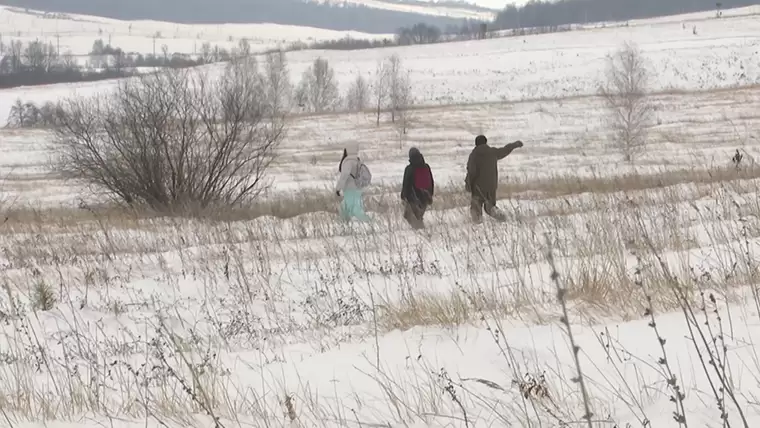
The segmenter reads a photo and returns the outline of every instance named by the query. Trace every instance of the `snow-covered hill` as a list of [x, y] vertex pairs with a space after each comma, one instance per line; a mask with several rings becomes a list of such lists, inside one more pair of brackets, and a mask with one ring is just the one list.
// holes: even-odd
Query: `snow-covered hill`
[[243, 37], [249, 41], [254, 51], [261, 51], [298, 41], [307, 42], [340, 39], [346, 36], [364, 39], [380, 39], [394, 37], [390, 34], [372, 34], [353, 31], [338, 31], [307, 27], [273, 24], [182, 24], [159, 21], [127, 21], [84, 15], [45, 12], [0, 6], [0, 39], [6, 47], [14, 40], [20, 40], [25, 43], [36, 40], [53, 43], [62, 53], [68, 51], [75, 55], [84, 55], [90, 52], [93, 43], [98, 37], [127, 52], [152, 53], [155, 39], [156, 50], [165, 44], [169, 51], [189, 54], [196, 53], [205, 42], [228, 49], [234, 47]]
[[[694, 90], [729, 87], [760, 82], [760, 62], [757, 57], [760, 46], [760, 22], [755, 15], [759, 7], [727, 11], [723, 19], [714, 19], [708, 14], [690, 14], [663, 19], [632, 21], [630, 26], [608, 26], [604, 28], [583, 28], [570, 32], [452, 43], [351, 51], [300, 51], [287, 53], [292, 79], [298, 79], [303, 71], [318, 57], [326, 58], [334, 69], [342, 91], [360, 74], [372, 79], [378, 60], [395, 53], [401, 57], [414, 82], [414, 96], [418, 104], [438, 105], [521, 100], [595, 94], [605, 69], [606, 56], [627, 39], [636, 42], [645, 53], [656, 78], [652, 81], [653, 90]], [[99, 90], [113, 86], [113, 81], [77, 85], [55, 85], [44, 88], [21, 88], [0, 93], [0, 121], [4, 121], [11, 104], [16, 97], [41, 102], [70, 94]], [[139, 51], [149, 51], [153, 43], [148, 34], [160, 27], [158, 23], [144, 23], [146, 34], [138, 38], [130, 38], [122, 34], [113, 36], [114, 44]], [[62, 39], [60, 43], [75, 44], [71, 40], [79, 40], [80, 49], [89, 49], [98, 32]], [[126, 32], [125, 22], [115, 21], [112, 27], [99, 22], [90, 28], [113, 28]], [[191, 50], [196, 40], [186, 36], [175, 40]], [[40, 21], [41, 31], [50, 31], [50, 26], [41, 26], [47, 21]], [[283, 32], [283, 37], [295, 38], [297, 34]], [[299, 27], [300, 34], [307, 36], [309, 32]], [[65, 21], [86, 25], [91, 24], [75, 21]], [[177, 28], [195, 29], [194, 25]], [[209, 67], [221, 69], [221, 64]]]

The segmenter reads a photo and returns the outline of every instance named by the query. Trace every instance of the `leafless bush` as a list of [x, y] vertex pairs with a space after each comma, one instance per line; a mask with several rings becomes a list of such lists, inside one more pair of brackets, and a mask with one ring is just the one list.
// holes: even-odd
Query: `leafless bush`
[[599, 90], [610, 113], [610, 122], [612, 130], [612, 138], [623, 153], [627, 162], [633, 163], [637, 154], [642, 150], [646, 142], [648, 127], [652, 118], [654, 107], [647, 93], [648, 75], [645, 59], [638, 47], [630, 43], [625, 43], [614, 55], [608, 58], [608, 65], [606, 80]]
[[367, 107], [369, 99], [369, 85], [366, 79], [362, 75], [358, 75], [349, 88], [346, 98], [347, 107], [349, 111], [362, 111]]
[[337, 83], [335, 76], [334, 71], [326, 59], [321, 58], [317, 58], [312, 65], [304, 73], [301, 81], [297, 90], [296, 97], [299, 105], [306, 107], [310, 112], [320, 113], [332, 110], [337, 107], [340, 100]]
[[263, 82], [254, 60], [250, 58], [230, 62], [220, 79], [211, 80], [201, 71], [168, 70], [121, 83], [114, 93], [89, 98], [72, 98], [65, 101], [58, 113], [56, 167], [68, 177], [84, 181], [94, 189], [129, 204], [147, 205], [155, 209], [172, 211], [234, 205], [255, 197], [265, 186], [265, 174], [283, 134], [284, 123], [277, 114], [269, 118]]

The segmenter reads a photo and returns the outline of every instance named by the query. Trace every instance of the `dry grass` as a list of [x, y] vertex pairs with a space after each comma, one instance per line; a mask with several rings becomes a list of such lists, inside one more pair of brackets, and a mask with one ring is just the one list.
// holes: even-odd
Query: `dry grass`
[[[657, 173], [630, 173], [618, 176], [595, 176], [583, 177], [567, 175], [558, 175], [548, 178], [538, 179], [511, 177], [500, 184], [498, 200], [542, 200], [587, 194], [633, 193], [660, 189], [685, 184], [696, 186], [707, 186], [760, 179], [760, 166], [751, 165], [740, 169], [730, 166], [705, 169], [697, 168], [683, 168], [667, 170]], [[61, 228], [81, 223], [102, 222], [117, 228], [140, 228], [141, 221], [166, 217], [167, 213], [158, 212], [145, 208], [130, 208], [119, 205], [101, 204], [78, 208], [36, 208], [7, 204], [8, 208], [3, 211], [8, 219], [7, 231], [21, 225], [49, 225]], [[188, 217], [221, 222], [248, 221], [263, 217], [273, 217], [279, 219], [289, 219], [303, 215], [323, 212], [332, 214], [337, 213], [338, 199], [331, 190], [315, 191], [310, 190], [274, 196], [241, 208], [178, 213], [177, 217]], [[383, 214], [392, 213], [399, 205], [397, 194], [400, 190], [395, 187], [375, 187], [367, 194], [366, 207], [368, 211]], [[438, 186], [435, 203], [430, 210], [448, 210], [464, 206], [468, 203], [468, 195], [458, 186], [451, 183]]]
[[[284, 351], [270, 350], [265, 343], [297, 342], [319, 344], [315, 352], [326, 352], [346, 339], [331, 339], [327, 332], [372, 330], [375, 335], [422, 326], [456, 327], [503, 319], [519, 319], [532, 323], [549, 323], [558, 313], [544, 252], [546, 236], [552, 239], [572, 313], [596, 317], [639, 318], [649, 306], [659, 311], [678, 308], [681, 302], [674, 297], [672, 280], [655, 260], [662, 256], [681, 281], [681, 288], [696, 297], [701, 289], [719, 290], [727, 299], [753, 276], [741, 250], [743, 237], [760, 236], [760, 225], [751, 219], [760, 212], [754, 195], [760, 194], [755, 170], [692, 170], [644, 176], [527, 182], [510, 186], [513, 217], [505, 224], [487, 223], [476, 229], [467, 225], [463, 195], [444, 190], [423, 238], [409, 233], [392, 206], [392, 196], [378, 194], [373, 202], [379, 222], [369, 227], [347, 228], [334, 222], [333, 214], [316, 207], [337, 202], [326, 195], [276, 200], [247, 214], [227, 213], [188, 217], [167, 217], [142, 211], [130, 212], [110, 207], [78, 210], [14, 211], [0, 236], [5, 267], [1, 279], [6, 288], [0, 311], [6, 323], [2, 358], [12, 362], [0, 369], [0, 408], [18, 420], [69, 419], [88, 412], [135, 418], [151, 417], [192, 426], [200, 414], [225, 420], [268, 421], [283, 412], [309, 426], [327, 426], [326, 420], [343, 420], [306, 388], [266, 383], [268, 390], [284, 391], [274, 402], [259, 393], [241, 394], [241, 390], [254, 387], [249, 380], [225, 377], [225, 363], [219, 357], [253, 341], [270, 362]], [[375, 373], [389, 391], [399, 395], [402, 389], [419, 394], [391, 399], [418, 409], [393, 419], [413, 421], [430, 408], [437, 384], [430, 380], [394, 379]], [[150, 341], [97, 326], [86, 326], [82, 308], [116, 320], [129, 320], [142, 313], [150, 314], [139, 329]], [[724, 247], [723, 256], [706, 266], [693, 265], [691, 253], [705, 246]], [[144, 295], [137, 285], [146, 278], [161, 286], [160, 294]], [[62, 351], [48, 343], [54, 332], [67, 332]], [[79, 361], [91, 374], [79, 376], [67, 361]], [[136, 371], [143, 362], [157, 367], [150, 376]], [[66, 321], [53, 328], [45, 313]], [[48, 382], [39, 384], [37, 369]]]

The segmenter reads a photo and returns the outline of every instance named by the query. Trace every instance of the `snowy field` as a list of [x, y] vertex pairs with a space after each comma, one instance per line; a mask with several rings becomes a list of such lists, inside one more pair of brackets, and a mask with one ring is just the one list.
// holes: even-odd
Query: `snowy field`
[[351, 31], [338, 31], [307, 27], [273, 24], [241, 24], [195, 25], [156, 21], [125, 21], [93, 16], [44, 12], [32, 10], [28, 12], [12, 7], [0, 6], [0, 40], [7, 46], [14, 40], [21, 40], [24, 44], [37, 40], [55, 45], [62, 54], [69, 51], [74, 55], [88, 55], [95, 40], [100, 39], [127, 52], [135, 52], [144, 54], [153, 53], [154, 36], [156, 52], [160, 52], [161, 45], [166, 45], [171, 53], [195, 54], [200, 52], [202, 45], [207, 42], [214, 46], [229, 50], [237, 46], [242, 38], [247, 38], [253, 51], [265, 51], [300, 41], [308, 43], [316, 41], [340, 39], [348, 36], [359, 39], [377, 39], [392, 38], [392, 34], [373, 34]]
[[[0, 211], [0, 425], [13, 428], [262, 427], [678, 427], [755, 427], [760, 425], [760, 356], [760, 294], [756, 256], [760, 250], [760, 100], [757, 20], [748, 16], [697, 22], [697, 36], [677, 22], [479, 42], [347, 53], [299, 52], [288, 55], [294, 78], [319, 54], [329, 59], [344, 86], [358, 73], [372, 74], [376, 59], [397, 51], [411, 70], [417, 102], [409, 134], [402, 139], [389, 123], [376, 128], [372, 114], [296, 115], [289, 123], [288, 137], [272, 170], [273, 188], [265, 202], [250, 212], [221, 213], [213, 219], [164, 218], [112, 209], [90, 210], [76, 207], [83, 192], [50, 173], [50, 135], [42, 131], [0, 130]], [[626, 164], [610, 140], [606, 112], [594, 94], [603, 72], [604, 56], [628, 39], [638, 42], [653, 68], [655, 115], [646, 147], [635, 168]], [[501, 162], [500, 206], [509, 214], [507, 223], [469, 224], [463, 167], [476, 134], [485, 133], [494, 145], [521, 139], [526, 145]], [[376, 181], [366, 200], [373, 223], [344, 225], [336, 222], [332, 185], [344, 143], [358, 141]], [[401, 217], [397, 191], [409, 147], [420, 147], [440, 186], [423, 232], [413, 232]], [[114, 83], [1, 90], [2, 117], [16, 97], [39, 102], [109, 89]], [[737, 169], [730, 160], [738, 149], [745, 156]]]

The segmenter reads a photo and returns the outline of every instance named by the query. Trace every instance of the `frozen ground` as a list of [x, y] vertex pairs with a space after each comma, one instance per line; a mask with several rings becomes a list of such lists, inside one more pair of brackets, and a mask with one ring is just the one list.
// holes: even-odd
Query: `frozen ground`
[[[758, 427], [760, 311], [756, 258], [760, 245], [760, 169], [757, 165], [760, 89], [704, 73], [704, 84], [694, 88], [686, 79], [656, 84], [683, 90], [656, 95], [656, 124], [638, 168], [627, 167], [610, 144], [598, 99], [582, 95], [592, 82], [588, 69], [587, 82], [572, 86], [569, 98], [556, 91], [543, 100], [439, 106], [415, 110], [411, 133], [401, 141], [391, 126], [375, 127], [369, 114], [296, 117], [273, 173], [272, 211], [288, 218], [238, 213], [239, 218], [197, 220], [158, 218], [112, 210], [92, 211], [69, 206], [80, 192], [48, 172], [49, 134], [6, 130], [0, 131], [0, 163], [6, 219], [0, 221], [0, 422], [12, 428], [132, 427], [583, 427], [588, 404], [593, 428], [678, 426], [673, 415], [686, 420], [681, 426]], [[470, 226], [462, 187], [463, 165], [475, 134], [485, 132], [495, 144], [520, 138], [526, 145], [502, 162], [501, 207], [509, 214], [507, 223]], [[358, 139], [378, 181], [366, 201], [374, 220], [370, 225], [342, 225], [334, 220], [335, 198], [319, 189], [331, 185], [343, 142]], [[402, 221], [396, 191], [409, 146], [420, 146], [441, 185], [424, 232], [414, 232]], [[679, 48], [671, 63], [684, 60], [683, 73], [698, 73], [687, 65], [707, 52], [724, 52], [727, 35], [709, 49]], [[560, 319], [569, 319], [588, 400], [583, 399], [570, 339]], [[43, 100], [66, 94], [61, 85], [57, 94], [30, 88], [25, 95]], [[631, 32], [656, 57], [654, 34]], [[475, 73], [465, 68], [449, 84], [466, 86]], [[738, 170], [729, 161], [737, 149], [745, 156]], [[431, 52], [408, 50], [408, 64]], [[749, 65], [755, 58], [738, 54], [735, 59]], [[465, 100], [485, 101], [472, 91]], [[515, 95], [531, 83], [518, 83]]]
[[160, 52], [161, 45], [166, 45], [171, 53], [198, 54], [204, 42], [230, 50], [235, 47], [242, 38], [248, 38], [253, 51], [264, 51], [299, 41], [308, 42], [339, 39], [347, 36], [364, 39], [381, 39], [393, 36], [388, 34], [372, 34], [350, 31], [338, 31], [315, 28], [274, 24], [241, 24], [195, 25], [156, 21], [125, 21], [93, 16], [44, 12], [31, 10], [27, 12], [16, 8], [0, 6], [0, 35], [6, 47], [13, 39], [26, 43], [37, 40], [59, 47], [61, 54], [69, 51], [74, 55], [88, 55], [92, 48], [93, 42], [99, 38], [127, 52], [153, 53], [154, 36], [159, 35], [156, 39], [156, 52]]

